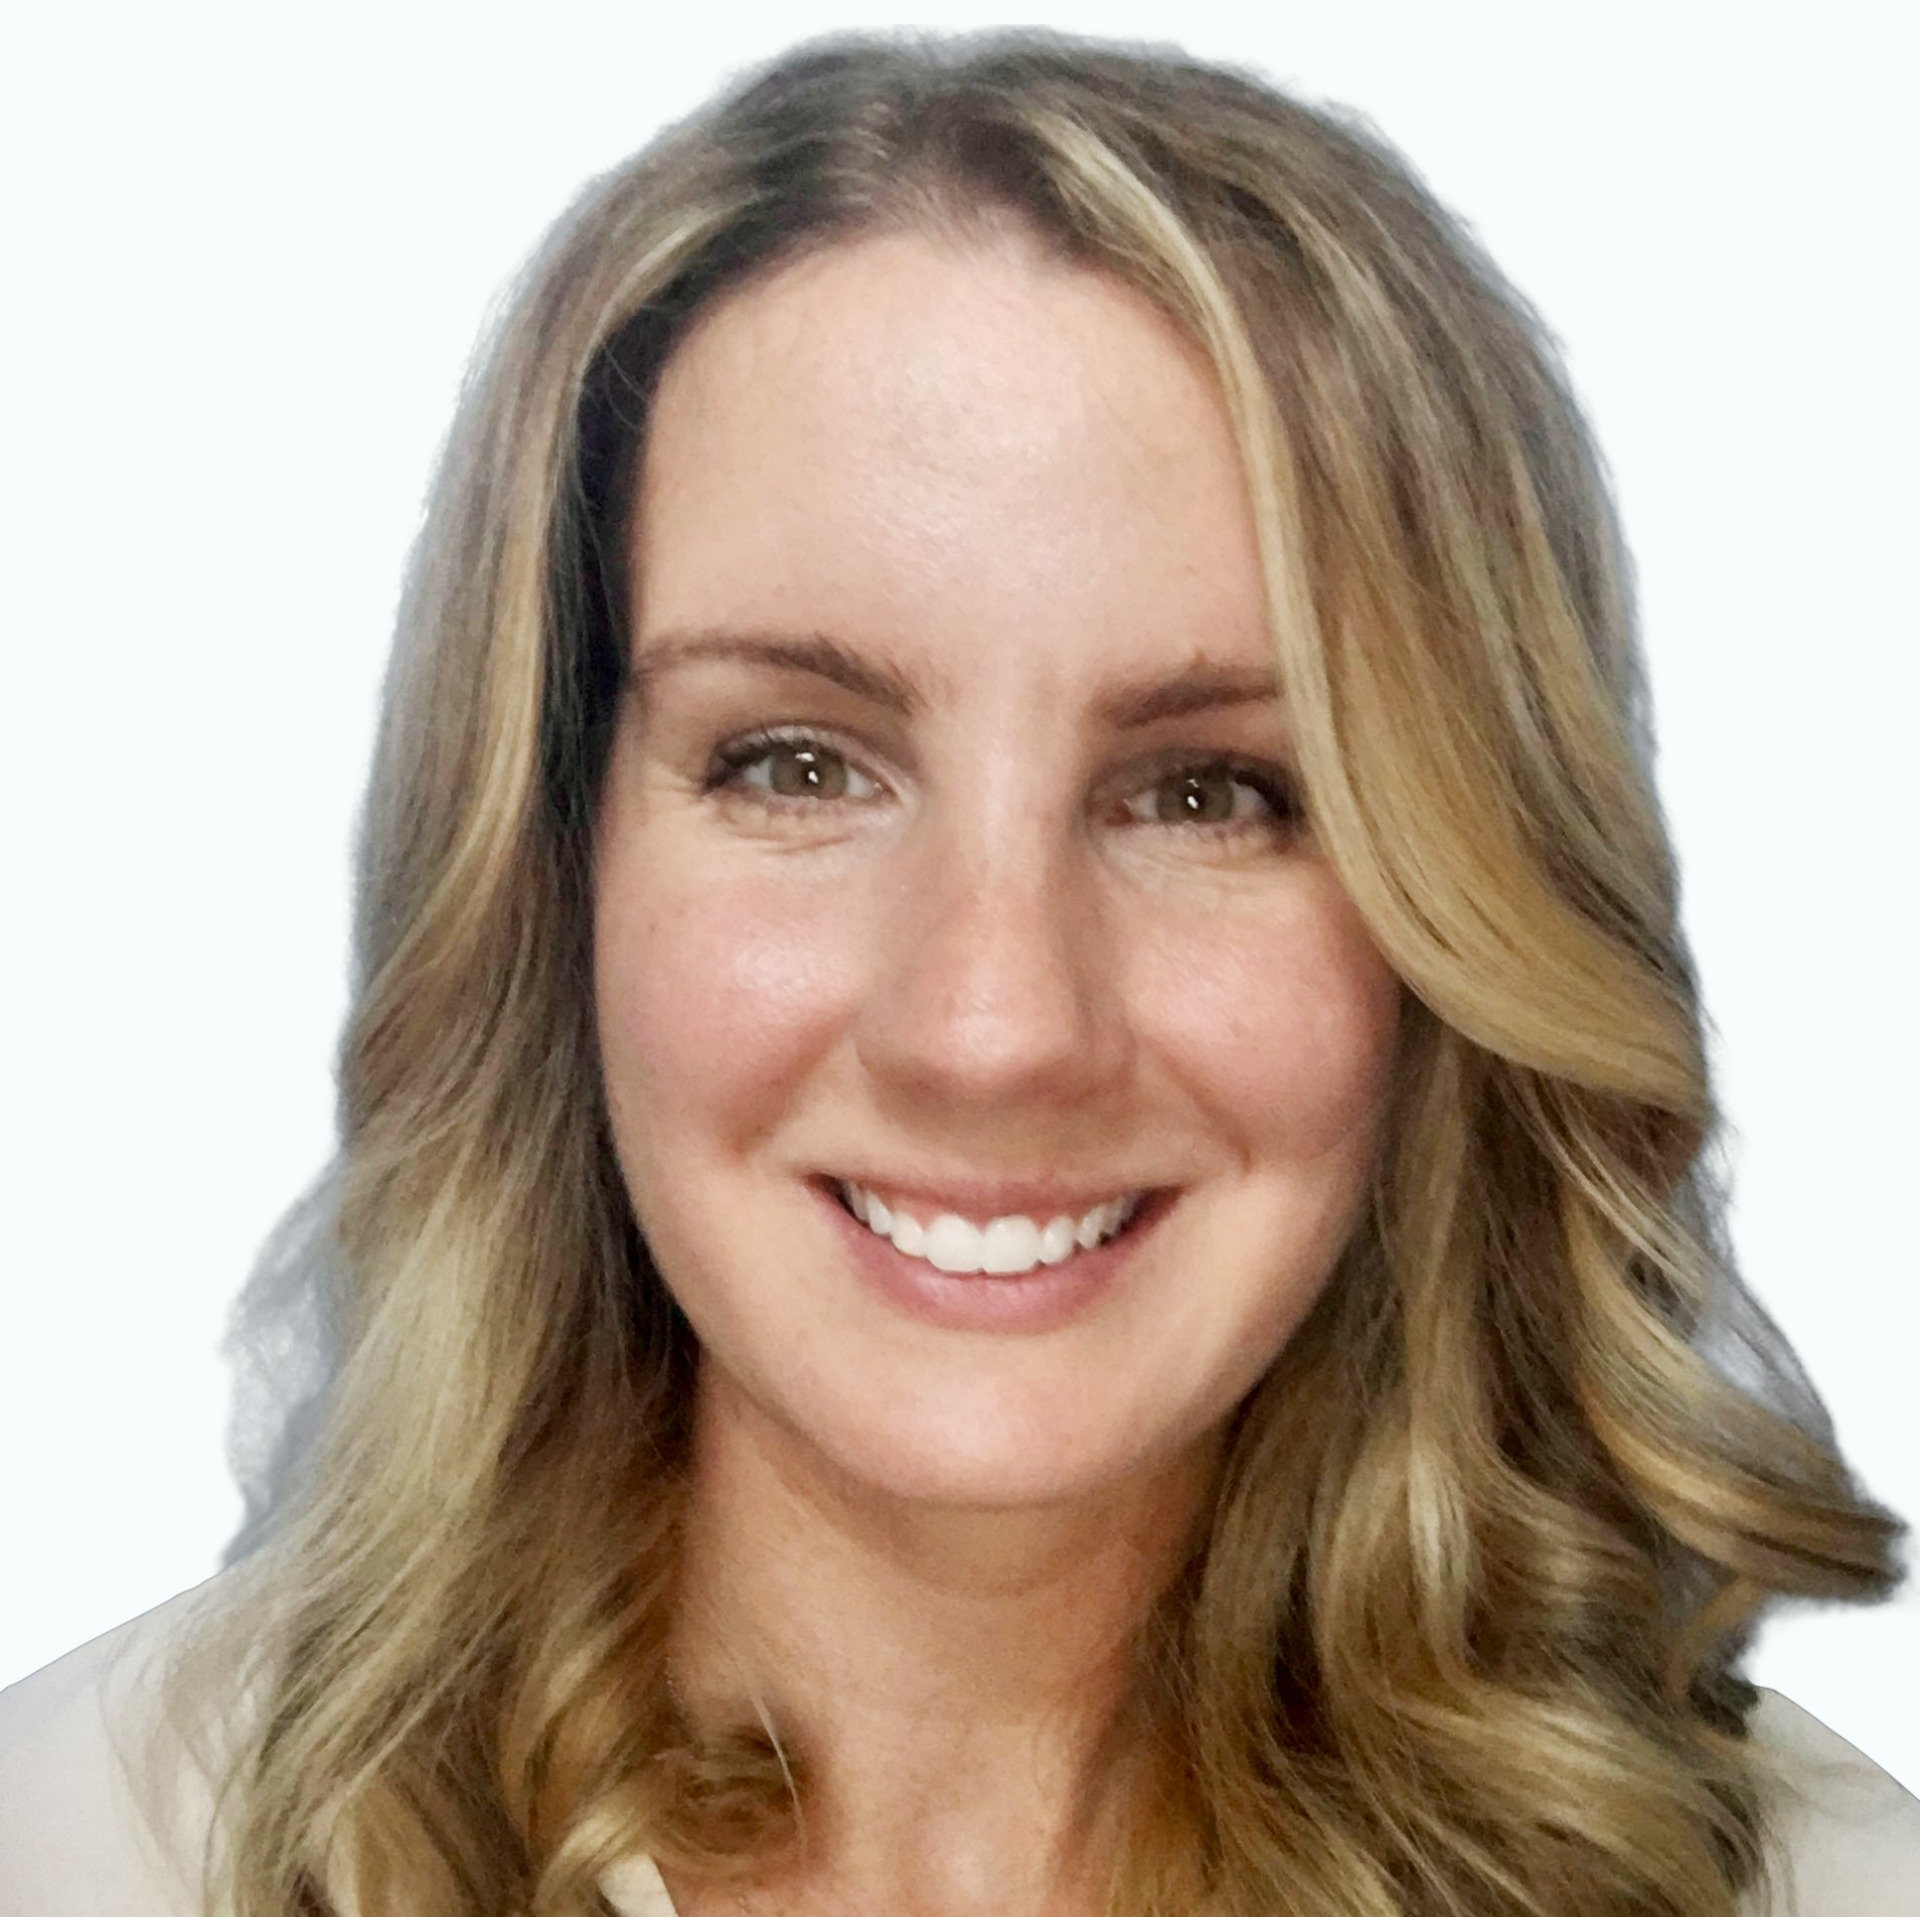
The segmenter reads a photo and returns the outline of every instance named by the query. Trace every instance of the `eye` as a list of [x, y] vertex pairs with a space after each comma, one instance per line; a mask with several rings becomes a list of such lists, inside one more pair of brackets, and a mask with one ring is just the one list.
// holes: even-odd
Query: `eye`
[[1189, 826], [1230, 835], [1262, 831], [1291, 831], [1301, 823], [1302, 810], [1295, 780], [1280, 768], [1225, 759], [1182, 762], [1159, 769], [1149, 782], [1123, 803], [1123, 810], [1133, 823]]
[[718, 747], [704, 783], [705, 791], [733, 790], [772, 804], [846, 799], [862, 801], [879, 790], [877, 782], [857, 768], [846, 755], [827, 742], [808, 734], [762, 731]]

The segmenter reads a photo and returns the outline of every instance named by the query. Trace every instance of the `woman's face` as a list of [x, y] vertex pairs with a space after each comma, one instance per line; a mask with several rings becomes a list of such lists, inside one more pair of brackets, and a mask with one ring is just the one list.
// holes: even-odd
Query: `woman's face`
[[[596, 1010], [616, 1143], [637, 1219], [703, 1346], [702, 1393], [869, 1488], [912, 1500], [1009, 1508], [1110, 1491], [1195, 1453], [1280, 1350], [1327, 1279], [1359, 1206], [1394, 1044], [1399, 985], [1290, 809], [1288, 723], [1274, 696], [1254, 535], [1228, 423], [1207, 361], [1140, 295], [1092, 271], [1051, 260], [1016, 228], [971, 242], [896, 234], [841, 243], [708, 309], [670, 359], [654, 406], [633, 524], [634, 664], [597, 825]], [[1124, 1205], [1140, 1200], [1116, 1238], [1083, 1250]]]

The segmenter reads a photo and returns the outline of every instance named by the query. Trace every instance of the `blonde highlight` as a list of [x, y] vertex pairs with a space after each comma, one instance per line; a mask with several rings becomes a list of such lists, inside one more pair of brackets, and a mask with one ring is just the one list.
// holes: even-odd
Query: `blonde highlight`
[[1605, 478], [1542, 327], [1392, 151], [1358, 123], [1182, 57], [1025, 35], [956, 42], [840, 41], [791, 54], [590, 187], [525, 273], [464, 394], [403, 604], [363, 838], [354, 1007], [342, 1048], [339, 1200], [327, 1219], [343, 1350], [317, 1441], [175, 1685], [181, 1716], [235, 1709], [217, 1870], [231, 1917], [405, 1910], [409, 1917], [582, 1917], [609, 1867], [640, 1852], [717, 1880], [744, 1880], [797, 1843], [811, 1784], [806, 1747], [772, 1716], [702, 1731], [670, 1691], [664, 1659], [682, 1530], [691, 1333], [652, 1266], [611, 1158], [585, 979], [593, 792], [625, 601], [617, 527], [657, 370], [699, 311], [802, 252], [891, 225], [968, 229], [1010, 213], [1069, 261], [1138, 286], [1207, 352], [1240, 442], [1313, 831], [1408, 994], [1392, 1109], [1366, 1215], [1319, 1304], [1233, 1420], [1220, 1491], [1192, 1560], [1144, 1623], [1126, 1726], [1138, 1749], [1108, 1903], [1115, 1916], [1728, 1917], [1764, 1864], [1766, 1763], [1746, 1738], [1738, 1655], [1764, 1605], [1782, 1594], [1865, 1601], [1893, 1588], [1899, 1522], [1858, 1494], [1784, 1348], [1752, 1330], [1766, 1390], [1723, 1376], [1707, 1347], [1754, 1318], [1721, 1235], [1703, 1021], [1650, 767], [1628, 578]]

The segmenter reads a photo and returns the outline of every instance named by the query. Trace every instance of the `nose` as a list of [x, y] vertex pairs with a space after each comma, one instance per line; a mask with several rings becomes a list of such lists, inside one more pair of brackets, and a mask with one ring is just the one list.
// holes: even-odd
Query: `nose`
[[1094, 1103], [1119, 1083], [1131, 1059], [1132, 1041], [1119, 982], [1118, 948], [1091, 877], [1074, 851], [1031, 829], [987, 846], [956, 844], [952, 835], [925, 844], [884, 901], [873, 967], [857, 1027], [856, 1048], [868, 1072], [896, 1092], [955, 1105], [1052, 1115], [1069, 1106]]

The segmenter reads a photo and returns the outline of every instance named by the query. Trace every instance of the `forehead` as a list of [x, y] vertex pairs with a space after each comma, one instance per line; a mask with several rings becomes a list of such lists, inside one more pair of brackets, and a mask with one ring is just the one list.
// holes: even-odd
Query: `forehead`
[[1087, 650], [1265, 655], [1264, 596], [1238, 449], [1207, 357], [1147, 298], [1109, 274], [1054, 258], [1018, 227], [968, 238], [895, 232], [838, 243], [724, 297], [697, 319], [664, 368], [649, 425], [631, 531], [637, 644], [659, 629], [798, 626], [973, 656], [996, 644], [1069, 658]]

